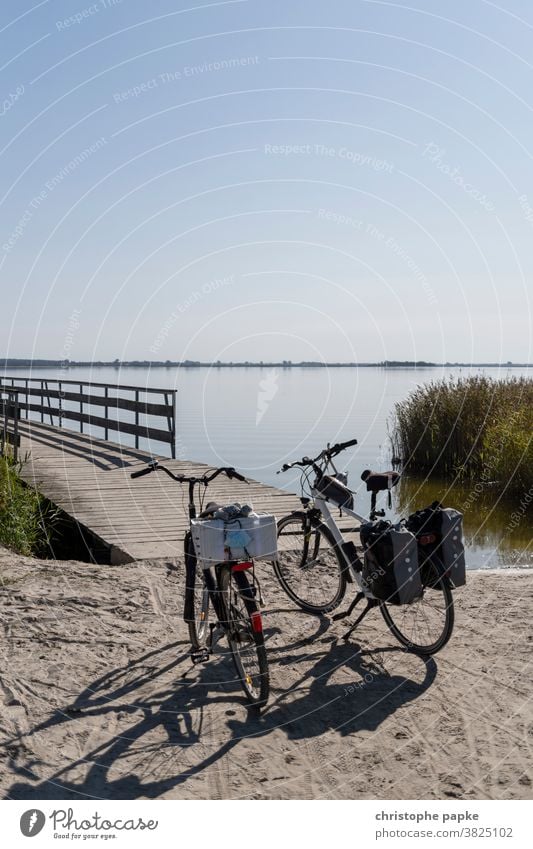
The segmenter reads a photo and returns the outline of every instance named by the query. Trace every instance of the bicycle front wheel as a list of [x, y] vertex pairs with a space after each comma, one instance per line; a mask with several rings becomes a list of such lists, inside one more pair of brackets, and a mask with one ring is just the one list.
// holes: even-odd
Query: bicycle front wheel
[[315, 614], [321, 614], [333, 611], [341, 602], [346, 590], [346, 580], [343, 570], [343, 565], [338, 557], [333, 536], [326, 526], [319, 523], [313, 524], [308, 514], [302, 511], [288, 515], [278, 522], [278, 552], [277, 559], [274, 563], [274, 571], [281, 586], [288, 596], [304, 611]]
[[226, 631], [235, 667], [242, 687], [249, 702], [257, 707], [266, 705], [269, 693], [269, 670], [262, 628], [262, 620], [254, 589], [244, 571], [233, 571], [228, 566], [221, 571], [220, 584], [226, 610]]
[[429, 557], [421, 567], [421, 576], [424, 589], [422, 596], [411, 604], [401, 606], [380, 602], [381, 612], [391, 632], [402, 644], [412, 651], [426, 655], [434, 654], [444, 647], [450, 638], [453, 630], [454, 620], [454, 610], [452, 594], [449, 580], [444, 574], [444, 570], [439, 561]]
[[190, 532], [185, 541], [186, 572], [187, 582], [192, 584], [185, 589], [188, 597], [187, 618], [190, 642], [193, 650], [197, 651], [206, 647], [209, 631], [209, 610], [210, 598], [204, 570], [197, 568], [197, 561]]

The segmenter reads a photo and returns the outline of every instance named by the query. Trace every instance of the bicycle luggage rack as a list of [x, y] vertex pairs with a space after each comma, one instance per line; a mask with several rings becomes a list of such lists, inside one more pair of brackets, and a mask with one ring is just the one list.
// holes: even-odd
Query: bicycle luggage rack
[[0, 449], [0, 455], [5, 457], [6, 451], [6, 445], [11, 444], [13, 447], [13, 456], [16, 463], [18, 460], [18, 450], [20, 446], [20, 437], [18, 429], [18, 424], [20, 417], [20, 407], [17, 391], [0, 389], [0, 416], [1, 426]]

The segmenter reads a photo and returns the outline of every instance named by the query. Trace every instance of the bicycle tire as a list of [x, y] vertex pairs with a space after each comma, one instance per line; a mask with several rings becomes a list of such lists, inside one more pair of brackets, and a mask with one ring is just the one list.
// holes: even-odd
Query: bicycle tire
[[263, 707], [268, 699], [270, 688], [268, 661], [262, 630], [253, 630], [253, 615], [261, 616], [259, 606], [256, 600], [253, 587], [244, 571], [233, 572], [229, 567], [221, 570], [220, 579], [221, 594], [226, 610], [226, 630], [234, 664], [240, 683], [248, 701], [257, 708]]
[[[197, 651], [206, 647], [209, 633], [209, 610], [210, 600], [208, 588], [206, 583], [203, 569], [196, 570], [194, 590], [185, 589], [189, 596], [189, 604], [188, 609], [189, 613], [188, 626], [190, 642], [193, 650]], [[185, 558], [194, 558], [196, 568], [196, 557], [192, 538], [189, 533], [185, 540]]]
[[[278, 555], [274, 563], [274, 572], [283, 590], [294, 603], [306, 612], [319, 615], [331, 612], [339, 606], [346, 592], [346, 580], [343, 561], [339, 555], [335, 541], [329, 529], [321, 522], [311, 525], [308, 512], [300, 511], [285, 516], [278, 523]], [[279, 542], [284, 535], [294, 538], [295, 545], [293, 549], [286, 547], [293, 544], [293, 540]], [[325, 556], [320, 560], [320, 548], [323, 539], [327, 545], [322, 550]], [[297, 585], [298, 577], [302, 585], [302, 590]], [[288, 531], [290, 525], [294, 525], [294, 531]], [[325, 597], [320, 600], [319, 592], [323, 593]], [[307, 558], [311, 550], [311, 559]]]
[[[439, 560], [434, 556], [428, 558], [421, 568], [424, 590], [422, 597], [409, 605], [390, 605], [380, 600], [380, 608], [383, 616], [390, 630], [399, 642], [414, 653], [425, 655], [433, 655], [444, 647], [452, 635], [455, 618], [452, 592], [450, 583]], [[440, 609], [426, 600], [426, 592], [431, 599], [431, 593], [442, 593], [444, 604], [440, 611], [443, 621], [442, 629], [437, 637], [431, 642], [422, 643], [416, 641], [416, 633], [421, 621], [420, 614], [424, 603], [435, 611]], [[414, 621], [410, 636], [403, 632], [408, 628], [405, 620], [409, 615]], [[402, 622], [399, 626], [394, 618], [402, 617]], [[430, 623], [426, 614], [426, 624]], [[392, 610], [397, 612], [393, 617]]]

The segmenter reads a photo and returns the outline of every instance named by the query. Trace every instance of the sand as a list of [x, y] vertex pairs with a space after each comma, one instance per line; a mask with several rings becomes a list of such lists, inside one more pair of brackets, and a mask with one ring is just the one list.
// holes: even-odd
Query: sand
[[348, 624], [309, 616], [295, 609], [277, 586], [267, 565], [262, 567], [272, 691], [269, 706], [259, 717], [248, 709], [234, 676], [233, 667], [222, 642], [207, 665], [190, 667], [186, 628], [180, 619], [184, 572], [178, 562], [156, 561], [117, 567], [94, 566], [73, 562], [36, 561], [0, 550], [2, 649], [0, 701], [1, 796], [5, 799], [155, 798], [202, 799], [419, 799], [533, 799], [533, 686], [531, 673], [533, 573], [470, 573], [467, 586], [456, 592], [456, 627], [449, 645], [427, 662], [403, 650], [389, 632], [378, 610], [371, 613], [346, 643], [342, 638]]

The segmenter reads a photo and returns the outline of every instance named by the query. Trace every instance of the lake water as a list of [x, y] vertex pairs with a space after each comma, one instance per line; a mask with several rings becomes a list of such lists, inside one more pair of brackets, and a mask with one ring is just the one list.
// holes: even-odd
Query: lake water
[[[416, 385], [450, 375], [466, 375], [479, 372], [496, 377], [533, 373], [529, 370], [434, 368], [421, 369], [335, 368], [263, 368], [159, 368], [117, 368], [75, 368], [66, 373], [53, 370], [10, 370], [10, 375], [69, 379], [177, 389], [177, 457], [196, 460], [215, 465], [232, 465], [249, 477], [293, 491], [299, 491], [299, 474], [292, 471], [281, 476], [275, 473], [284, 462], [318, 453], [327, 443], [357, 438], [359, 445], [339, 457], [338, 468], [349, 472], [349, 485], [356, 490], [356, 509], [364, 514], [368, 511], [369, 499], [359, 475], [363, 469], [385, 470], [390, 467], [390, 448], [387, 433], [395, 402], [403, 400]], [[510, 517], [517, 505], [498, 503], [497, 489], [477, 496], [473, 485], [459, 486], [435, 480], [428, 481], [405, 478], [394, 496], [392, 516], [400, 516], [426, 505], [436, 498], [465, 511], [465, 528], [468, 541], [468, 565], [475, 568], [532, 566], [531, 540], [532, 520], [525, 515], [516, 522]], [[165, 453], [163, 445], [152, 444], [152, 453]]]

